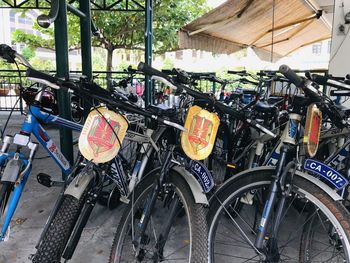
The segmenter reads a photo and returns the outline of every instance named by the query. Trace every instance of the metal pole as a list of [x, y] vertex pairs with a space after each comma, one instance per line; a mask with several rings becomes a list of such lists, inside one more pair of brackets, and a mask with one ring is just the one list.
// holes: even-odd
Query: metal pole
[[[62, 78], [68, 78], [69, 74], [68, 51], [68, 41], [67, 18], [67, 8], [65, 0], [59, 0], [59, 13], [54, 25], [55, 27], [55, 41], [56, 59], [56, 63], [57, 77]], [[74, 160], [73, 154], [72, 135], [72, 131], [66, 128], [61, 127], [60, 130], [60, 142], [61, 150], [64, 155], [72, 165]], [[70, 98], [68, 93], [58, 90], [58, 105], [60, 116], [66, 119], [71, 120], [71, 113]]]
[[[92, 54], [91, 49], [92, 45], [91, 36], [91, 10], [90, 1], [83, 0], [79, 0], [80, 10], [82, 12], [85, 14], [85, 18], [80, 18], [81, 38], [81, 45], [82, 67], [82, 73], [89, 79], [87, 80], [92, 80]], [[83, 100], [84, 115], [87, 116], [92, 104], [92, 101], [85, 98]]]
[[[145, 53], [145, 63], [151, 66], [152, 62], [152, 38], [153, 36], [152, 31], [153, 11], [153, 7], [152, 0], [145, 0]], [[153, 91], [152, 93], [153, 87], [152, 82], [149, 76], [145, 76], [145, 105], [146, 107], [151, 104], [153, 99], [152, 97]]]

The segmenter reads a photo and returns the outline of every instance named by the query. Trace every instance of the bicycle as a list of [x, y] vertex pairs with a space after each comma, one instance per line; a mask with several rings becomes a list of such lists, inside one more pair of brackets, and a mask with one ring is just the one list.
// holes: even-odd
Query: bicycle
[[[255, 261], [260, 262], [272, 262], [287, 261], [291, 262], [332, 261], [331, 259], [348, 261], [350, 248], [350, 232], [349, 213], [342, 204], [342, 199], [335, 191], [346, 187], [348, 181], [342, 175], [324, 165], [318, 164], [312, 159], [307, 159], [302, 167], [299, 158], [298, 144], [299, 142], [301, 117], [306, 113], [301, 110], [313, 102], [333, 117], [333, 121], [338, 127], [343, 127], [344, 122], [330, 100], [322, 94], [312, 82], [302, 79], [286, 66], [281, 66], [280, 70], [292, 83], [301, 88], [309, 99], [302, 100], [304, 107], [299, 107], [289, 114], [289, 119], [282, 137], [282, 145], [280, 149], [276, 167], [260, 167], [247, 170], [235, 175], [220, 187], [210, 200], [210, 211], [208, 215], [209, 235], [210, 262], [219, 262], [225, 258], [234, 258], [235, 262]], [[333, 179], [339, 179], [342, 183], [337, 185], [336, 190], [304, 171], [307, 170], [316, 173], [320, 168], [323, 179], [335, 182], [331, 177], [327, 177], [327, 172], [334, 174]], [[289, 152], [297, 153], [296, 160], [288, 156]], [[240, 247], [239, 251], [230, 249], [233, 245]], [[237, 203], [243, 204], [236, 210]]]
[[[13, 216], [28, 178], [30, 175], [35, 155], [40, 144], [31, 141], [30, 136], [33, 135], [44, 148], [62, 171], [65, 178], [72, 172], [72, 166], [64, 156], [49, 135], [41, 125], [41, 123], [52, 124], [68, 128], [72, 130], [79, 131], [83, 128], [81, 125], [67, 120], [53, 114], [42, 108], [41, 104], [46, 88], [42, 87], [37, 93], [32, 103], [29, 105], [27, 115], [22, 125], [21, 131], [13, 136], [7, 135], [4, 138], [0, 153], [0, 169], [1, 173], [0, 186], [0, 221], [1, 225], [0, 242], [9, 238], [10, 230], [10, 223]], [[0, 56], [10, 63], [14, 63], [15, 56], [25, 65], [29, 65], [25, 59], [6, 45], [0, 45]], [[48, 174], [39, 174], [37, 177], [39, 182], [47, 186], [60, 185], [62, 183], [53, 182]], [[11, 145], [16, 147], [16, 151], [8, 151]], [[26, 147], [29, 151], [28, 155], [21, 153]]]
[[[186, 214], [180, 218], [187, 223], [187, 229], [186, 245], [181, 254], [185, 253], [186, 260], [193, 262], [203, 262], [207, 257], [206, 226], [204, 212], [204, 206], [208, 202], [199, 183], [180, 163], [174, 161], [172, 157], [173, 149], [168, 149], [165, 160], [161, 159], [161, 168], [155, 170], [147, 176], [139, 172], [141, 164], [136, 162], [133, 175], [129, 182], [129, 192], [126, 197], [130, 200], [128, 204], [134, 204], [133, 208], [138, 202], [150, 200], [144, 208], [141, 225], [141, 232], [132, 241], [130, 247], [137, 247], [135, 257], [146, 260], [150, 256], [148, 252], [153, 251], [154, 260], [160, 261], [167, 257], [166, 251], [169, 244], [168, 239], [169, 232], [174, 222], [168, 221], [162, 235], [156, 237], [157, 246], [153, 246], [153, 250], [144, 249], [150, 245], [149, 239], [153, 239], [154, 235], [148, 232], [148, 227], [153, 226], [153, 215], [156, 211], [158, 196], [168, 196], [159, 203], [167, 203], [167, 207], [161, 206], [175, 215], [184, 210]], [[79, 148], [86, 159], [83, 163], [83, 167], [76, 166], [77, 174], [67, 185], [62, 203], [47, 226], [38, 247], [37, 253], [32, 257], [33, 262], [46, 262], [59, 261], [62, 257], [69, 260], [73, 253], [86, 222], [92, 210], [111, 165], [109, 161], [116, 153], [110, 154], [109, 158], [99, 161], [95, 156], [93, 161], [83, 149], [90, 143], [82, 143]], [[61, 80], [37, 71], [31, 68], [27, 68], [27, 77], [40, 83], [44, 83], [53, 88], [70, 89], [80, 96], [87, 96], [104, 103], [109, 108], [105, 110], [111, 117], [113, 112], [121, 110], [141, 115], [167, 126], [171, 126], [177, 129], [184, 130], [182, 126], [144, 110], [118, 98], [113, 98], [110, 93], [97, 85], [83, 80], [77, 83], [70, 81]], [[94, 109], [89, 115], [79, 141], [87, 140], [83, 137], [93, 132], [96, 143], [102, 140], [98, 135], [100, 130], [91, 128], [91, 115], [101, 119], [102, 123], [105, 123], [98, 109]], [[141, 199], [134, 194], [140, 189], [151, 193], [152, 199]], [[143, 179], [139, 182], [131, 180], [139, 176]], [[64, 215], [64, 211], [73, 211], [68, 215]], [[109, 135], [113, 137], [113, 133], [109, 131]], [[122, 136], [118, 141], [122, 143]], [[150, 158], [144, 155], [143, 159]], [[108, 130], [109, 126], [103, 125]], [[122, 221], [123, 225], [128, 221]], [[109, 138], [104, 138], [109, 142]]]

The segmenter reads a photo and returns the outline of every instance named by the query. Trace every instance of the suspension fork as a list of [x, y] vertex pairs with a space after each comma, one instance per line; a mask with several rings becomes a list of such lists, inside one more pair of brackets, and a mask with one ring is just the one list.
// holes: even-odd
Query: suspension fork
[[258, 250], [262, 251], [264, 247], [264, 243], [266, 232], [270, 222], [274, 206], [276, 202], [278, 195], [280, 191], [280, 182], [282, 173], [285, 165], [288, 148], [285, 144], [281, 148], [281, 154], [277, 164], [276, 171], [276, 175], [275, 179], [271, 182], [268, 199], [265, 204], [261, 220], [258, 228], [257, 235], [255, 242], [255, 246]]
[[140, 225], [139, 230], [140, 228], [140, 241], [134, 240], [133, 239], [133, 243], [139, 245], [143, 236], [144, 236], [147, 227], [157, 198], [160, 189], [162, 185], [166, 178], [167, 173], [171, 164], [171, 161], [173, 149], [168, 151], [164, 162], [162, 166], [159, 179], [154, 183], [154, 185], [153, 190], [149, 199], [144, 209], [142, 216], [141, 215]]
[[171, 204], [170, 211], [169, 216], [168, 214], [168, 219], [165, 225], [165, 229], [164, 229], [163, 233], [159, 234], [156, 245], [157, 251], [156, 253], [162, 258], [159, 259], [163, 259], [163, 253], [164, 247], [169, 235], [171, 227], [173, 224], [178, 214], [181, 210], [179, 209], [180, 207], [180, 202], [179, 197], [175, 196], [175, 197]]

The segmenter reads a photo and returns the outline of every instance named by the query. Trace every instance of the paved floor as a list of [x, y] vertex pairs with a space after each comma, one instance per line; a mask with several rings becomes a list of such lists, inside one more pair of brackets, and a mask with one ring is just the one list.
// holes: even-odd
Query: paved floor
[[[9, 241], [0, 243], [0, 263], [15, 263], [30, 262], [29, 255], [35, 252], [35, 245], [39, 237], [43, 227], [56, 199], [59, 192], [59, 188], [47, 188], [39, 184], [36, 179], [36, 175], [40, 172], [49, 174], [58, 179], [60, 177], [60, 173], [55, 163], [49, 158], [45, 158], [47, 154], [44, 149], [40, 148], [37, 154], [32, 173], [25, 188], [20, 202], [13, 219], [11, 226], [11, 233]], [[84, 231], [80, 242], [72, 260], [70, 262], [74, 263], [91, 262], [107, 262], [110, 248], [115, 230], [120, 218], [122, 206], [110, 212], [107, 208], [98, 205], [94, 210], [86, 228]], [[15, 114], [10, 122], [6, 134], [12, 134], [19, 131], [23, 116]], [[52, 128], [47, 128], [48, 132], [55, 142], [59, 143], [58, 132]], [[5, 125], [6, 118], [6, 114], [0, 112], [0, 127]]]

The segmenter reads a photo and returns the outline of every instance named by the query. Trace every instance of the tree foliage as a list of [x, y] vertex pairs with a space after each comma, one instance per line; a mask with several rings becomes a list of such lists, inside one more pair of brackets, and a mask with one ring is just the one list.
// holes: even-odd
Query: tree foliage
[[[94, 11], [92, 14], [93, 20], [100, 32], [99, 37], [93, 37], [93, 46], [97, 47], [101, 47], [107, 50], [107, 63], [106, 68], [109, 72], [112, 67], [112, 59], [113, 51], [117, 49], [135, 49], [144, 50], [144, 39], [145, 21], [144, 12]], [[153, 51], [156, 53], [162, 53], [177, 49], [177, 30], [187, 23], [193, 20], [207, 11], [206, 0], [153, 0]], [[54, 35], [52, 27], [48, 29], [42, 29], [36, 23], [34, 29], [41, 32], [42, 36], [28, 34], [20, 30], [16, 30], [13, 34], [13, 40], [16, 42], [22, 42], [33, 48], [44, 47], [42, 48], [54, 49]], [[68, 17], [68, 41], [70, 50], [79, 48], [80, 39], [79, 26], [79, 21], [77, 17], [70, 15]], [[101, 2], [102, 0], [96, 1], [96, 3]]]

